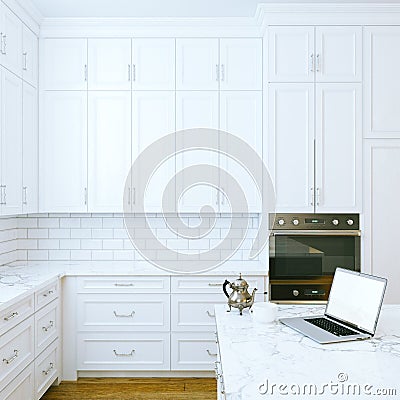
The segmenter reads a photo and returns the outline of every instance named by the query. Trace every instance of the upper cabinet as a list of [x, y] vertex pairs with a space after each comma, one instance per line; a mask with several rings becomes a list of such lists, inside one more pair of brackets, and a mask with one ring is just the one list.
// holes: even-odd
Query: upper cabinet
[[292, 27], [281, 26], [269, 28], [268, 82], [360, 82], [362, 78], [362, 28], [358, 26], [342, 26], [320, 27], [298, 26]]
[[88, 90], [131, 90], [132, 73], [131, 68], [131, 39], [88, 39]]
[[22, 75], [23, 79], [31, 85], [37, 88], [38, 84], [38, 39], [34, 33], [28, 28], [24, 24], [23, 29], [23, 37], [22, 60], [23, 63], [22, 68]]
[[167, 38], [141, 38], [132, 40], [132, 88], [135, 90], [175, 90], [175, 39]]
[[48, 90], [87, 90], [88, 71], [87, 56], [87, 39], [45, 39], [43, 46], [43, 67], [41, 71], [42, 85], [43, 89]]
[[365, 99], [364, 103], [365, 107], [364, 114], [365, 118], [364, 123], [364, 133], [366, 137], [373, 138], [400, 138], [400, 115], [399, 111], [400, 97], [400, 55], [399, 51], [400, 45], [400, 26], [365, 27], [364, 34], [364, 93]]

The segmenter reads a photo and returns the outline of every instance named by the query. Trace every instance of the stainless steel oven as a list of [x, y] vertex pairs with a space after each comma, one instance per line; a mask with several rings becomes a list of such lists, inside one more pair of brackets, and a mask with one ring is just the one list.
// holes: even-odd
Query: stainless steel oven
[[269, 297], [270, 301], [281, 303], [323, 303], [327, 301], [334, 273], [337, 267], [360, 271], [360, 241], [359, 214], [277, 214], [274, 223], [269, 245]]

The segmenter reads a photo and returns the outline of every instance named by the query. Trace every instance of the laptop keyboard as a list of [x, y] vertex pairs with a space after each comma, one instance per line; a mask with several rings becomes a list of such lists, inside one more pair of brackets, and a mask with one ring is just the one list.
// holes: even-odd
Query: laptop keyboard
[[313, 318], [309, 319], [305, 319], [305, 321], [310, 323], [316, 326], [337, 336], [344, 336], [355, 335], [359, 333], [355, 331], [354, 331], [332, 321], [328, 319], [324, 318]]

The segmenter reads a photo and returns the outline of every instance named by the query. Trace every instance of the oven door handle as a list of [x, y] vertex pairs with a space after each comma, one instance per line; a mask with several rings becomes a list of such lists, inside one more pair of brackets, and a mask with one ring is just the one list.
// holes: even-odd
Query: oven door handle
[[313, 231], [307, 230], [283, 230], [281, 231], [275, 231], [271, 232], [271, 236], [291, 235], [292, 236], [348, 236], [361, 237], [361, 231], [357, 230], [343, 230], [339, 231], [327, 230], [311, 230]]

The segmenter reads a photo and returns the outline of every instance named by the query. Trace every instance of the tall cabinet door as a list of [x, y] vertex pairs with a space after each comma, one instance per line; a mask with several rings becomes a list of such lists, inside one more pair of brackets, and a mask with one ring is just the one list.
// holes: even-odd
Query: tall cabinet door
[[[144, 149], [164, 136], [175, 132], [175, 92], [171, 91], [136, 91], [133, 95], [132, 119], [133, 125], [133, 132], [132, 149], [133, 159], [136, 159]], [[162, 209], [162, 196], [165, 188], [168, 182], [173, 176], [175, 172], [175, 157], [172, 157], [161, 164], [149, 181], [132, 182], [132, 195], [136, 196], [138, 186], [142, 187], [147, 184], [144, 201], [145, 211], [150, 212], [160, 212]], [[175, 139], [169, 143], [168, 153], [173, 155], [175, 150]], [[134, 207], [137, 199], [133, 197], [132, 202]], [[170, 199], [175, 204], [175, 199]], [[161, 162], [162, 160], [153, 160]]]
[[130, 90], [132, 77], [131, 68], [131, 39], [88, 39], [88, 90]]
[[313, 158], [314, 150], [314, 84], [270, 84], [269, 89], [269, 121], [268, 125], [269, 137], [269, 168], [275, 185], [276, 199], [276, 209], [280, 212], [314, 212], [314, 195], [313, 191], [314, 185], [314, 162]]
[[38, 109], [37, 90], [28, 84], [24, 83], [23, 86], [23, 168], [23, 176], [22, 201], [23, 213], [34, 213], [38, 212]]
[[51, 91], [44, 93], [43, 106], [46, 111], [42, 117], [42, 127], [40, 139], [40, 210], [44, 212], [87, 212], [87, 206], [87, 100], [87, 93], [79, 91]]
[[219, 43], [218, 39], [206, 39], [200, 38], [186, 39], [176, 39], [176, 90], [219, 90]]
[[87, 90], [88, 69], [87, 58], [87, 39], [71, 38], [73, 39], [52, 39], [43, 39], [42, 53], [43, 67], [41, 70], [41, 80], [44, 90]]
[[362, 178], [361, 167], [362, 107], [361, 84], [317, 84], [316, 97], [317, 110], [316, 117], [316, 207], [319, 212], [356, 212], [361, 210], [361, 182]]
[[[219, 125], [219, 91], [180, 91], [176, 93], [176, 123], [177, 131], [193, 128], [207, 128], [218, 129]], [[193, 187], [184, 194], [178, 203], [178, 208], [180, 212], [199, 212], [204, 205], [209, 205], [218, 209], [218, 197], [217, 190], [210, 186], [206, 185], [199, 185]], [[176, 164], [178, 173], [183, 169], [193, 165], [202, 164], [211, 165], [217, 167], [219, 166], [218, 154], [205, 150], [194, 150], [192, 151], [187, 151], [177, 156]], [[189, 174], [183, 173], [180, 185], [186, 187], [189, 181]], [[185, 146], [185, 143], [177, 143], [178, 146]], [[213, 179], [218, 180], [218, 176], [213, 176]], [[177, 193], [178, 197], [181, 194]]]
[[316, 27], [316, 67], [316, 80], [319, 82], [361, 82], [362, 76], [362, 27], [358, 26], [333, 26], [329, 27]]
[[21, 213], [22, 209], [22, 120], [22, 81], [13, 74], [2, 68], [1, 77], [1, 170], [1, 180], [4, 187], [5, 198], [3, 198], [2, 213], [8, 215]]
[[[255, 152], [259, 153], [260, 158], [262, 158], [262, 91], [225, 91], [220, 93], [220, 126], [221, 130], [237, 136], [253, 148]], [[261, 212], [261, 198], [257, 188], [251, 177], [242, 166], [230, 158], [220, 154], [220, 164], [223, 169], [236, 180], [243, 191], [247, 199], [248, 212]], [[220, 200], [221, 211], [232, 212], [228, 207], [228, 200], [223, 198], [221, 193]], [[222, 190], [227, 189], [228, 183], [222, 176], [220, 182]], [[255, 163], [256, 159], [246, 160], [249, 164], [245, 167], [251, 167], [250, 163]], [[225, 147], [229, 149], [229, 143], [225, 143]], [[239, 212], [245, 212], [245, 210], [232, 210]], [[257, 167], [257, 163], [252, 166]]]
[[231, 39], [220, 39], [220, 90], [262, 90], [262, 40], [258, 38], [233, 38]]
[[314, 82], [315, 66], [314, 41], [314, 27], [306, 26], [291, 26], [289, 27], [281, 26], [269, 28], [268, 39], [269, 50], [268, 59], [268, 82]]
[[112, 92], [97, 91], [88, 93], [88, 155], [88, 180], [89, 212], [123, 212], [123, 197], [125, 184], [131, 164], [131, 93], [124, 91]]
[[28, 28], [24, 24], [23, 29], [23, 52], [22, 50], [23, 59], [22, 76], [24, 80], [33, 86], [37, 88], [38, 84], [38, 39], [34, 33]]
[[175, 39], [169, 38], [142, 38], [132, 40], [132, 71], [133, 89], [138, 90], [175, 90]]

